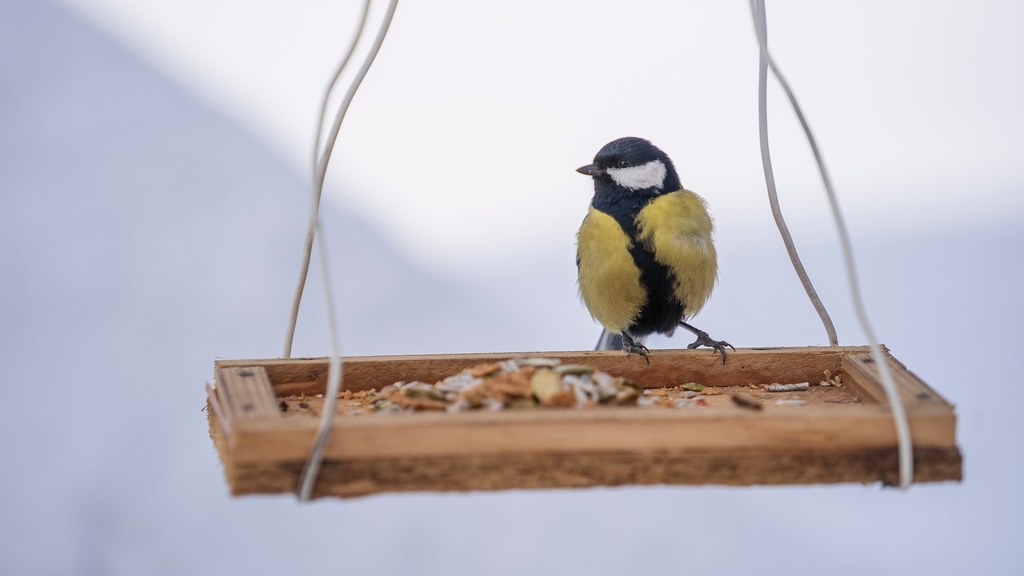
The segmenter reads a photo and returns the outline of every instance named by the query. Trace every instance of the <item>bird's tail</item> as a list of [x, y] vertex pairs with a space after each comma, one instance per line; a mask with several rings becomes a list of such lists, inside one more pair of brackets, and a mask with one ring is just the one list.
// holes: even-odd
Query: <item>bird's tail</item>
[[608, 330], [603, 330], [596, 346], [595, 350], [623, 350], [623, 340], [621, 334], [608, 332]]

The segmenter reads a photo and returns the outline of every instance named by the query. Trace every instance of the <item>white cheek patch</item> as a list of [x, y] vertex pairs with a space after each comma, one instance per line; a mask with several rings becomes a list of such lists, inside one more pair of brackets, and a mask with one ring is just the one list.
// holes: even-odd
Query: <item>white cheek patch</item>
[[633, 190], [640, 190], [650, 188], [662, 189], [667, 172], [666, 166], [659, 160], [654, 160], [640, 166], [621, 168], [608, 168], [607, 173], [618, 185]]

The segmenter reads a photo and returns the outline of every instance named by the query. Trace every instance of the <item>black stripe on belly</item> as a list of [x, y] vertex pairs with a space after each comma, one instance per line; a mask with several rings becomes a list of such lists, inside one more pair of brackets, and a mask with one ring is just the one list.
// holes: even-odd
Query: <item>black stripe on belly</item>
[[676, 278], [668, 267], [655, 261], [653, 254], [635, 242], [630, 251], [634, 261], [641, 270], [641, 281], [647, 290], [647, 300], [638, 318], [628, 330], [633, 336], [642, 336], [656, 332], [670, 335], [678, 325], [684, 314], [684, 306], [677, 298], [675, 292]]
[[631, 243], [630, 253], [634, 262], [641, 271], [641, 281], [645, 288], [647, 298], [638, 318], [627, 330], [632, 336], [644, 336], [653, 333], [671, 334], [682, 320], [684, 313], [684, 305], [676, 298], [675, 291], [676, 279], [674, 273], [666, 266], [656, 261], [653, 253], [645, 248], [638, 240], [638, 232], [636, 218], [642, 208], [657, 196], [647, 197], [634, 193], [630, 195], [600, 195], [595, 197], [593, 207], [613, 217], [630, 239]]

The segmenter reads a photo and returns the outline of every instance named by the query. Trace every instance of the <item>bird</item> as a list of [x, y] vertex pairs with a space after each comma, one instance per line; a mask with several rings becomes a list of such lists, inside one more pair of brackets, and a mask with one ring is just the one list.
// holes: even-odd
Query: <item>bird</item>
[[575, 171], [593, 178], [594, 194], [577, 235], [578, 292], [590, 314], [604, 329], [596, 349], [623, 349], [628, 355], [639, 354], [650, 364], [649, 351], [644, 344], [645, 338], [654, 332], [671, 336], [679, 326], [693, 333], [697, 338], [688, 348], [709, 347], [726, 361], [726, 348], [736, 349], [725, 340], [717, 340], [687, 322], [705, 306], [717, 280], [717, 254], [712, 237], [713, 225], [705, 199], [682, 186], [673, 163], [667, 154], [646, 139], [626, 136], [608, 143], [600, 149], [590, 164], [580, 167]]

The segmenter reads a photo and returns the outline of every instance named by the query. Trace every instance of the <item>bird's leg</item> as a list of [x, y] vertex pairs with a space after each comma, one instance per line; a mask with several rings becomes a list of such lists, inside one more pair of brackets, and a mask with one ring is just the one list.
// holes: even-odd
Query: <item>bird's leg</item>
[[736, 350], [732, 345], [725, 341], [718, 341], [711, 339], [707, 333], [694, 327], [683, 321], [680, 321], [679, 325], [688, 330], [697, 336], [697, 340], [687, 346], [688, 349], [694, 349], [703, 346], [707, 346], [722, 354], [723, 366], [726, 362], [726, 347]]
[[603, 329], [595, 350], [618, 350], [623, 349], [623, 342], [621, 334], [609, 332], [607, 329]]
[[647, 347], [633, 339], [630, 335], [622, 331], [623, 349], [627, 352], [627, 356], [636, 353], [643, 357], [649, 366], [650, 362]]

